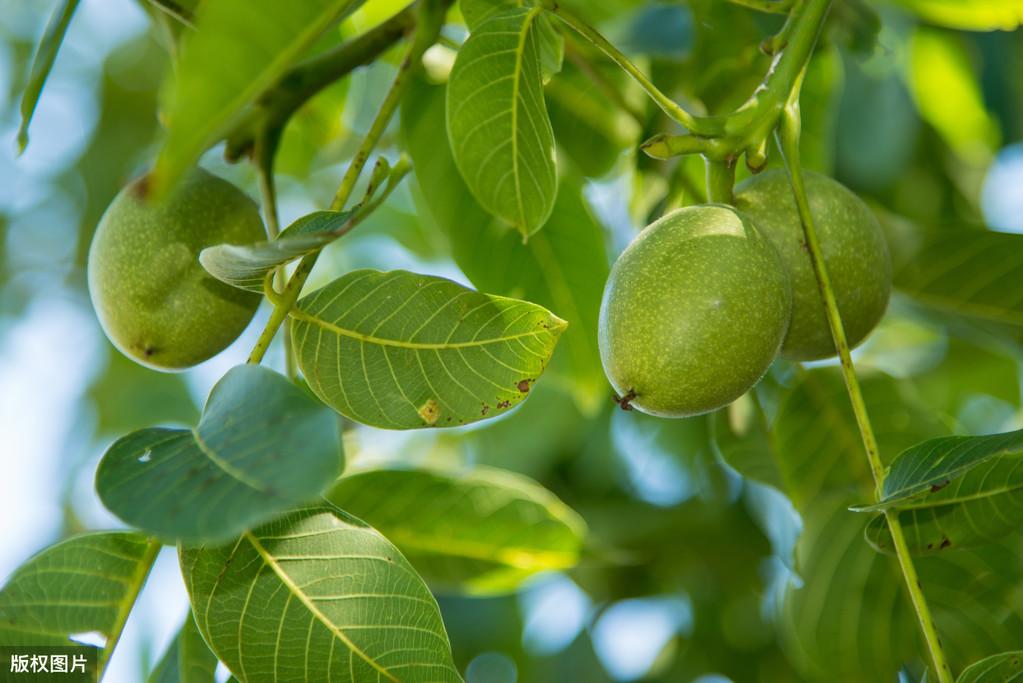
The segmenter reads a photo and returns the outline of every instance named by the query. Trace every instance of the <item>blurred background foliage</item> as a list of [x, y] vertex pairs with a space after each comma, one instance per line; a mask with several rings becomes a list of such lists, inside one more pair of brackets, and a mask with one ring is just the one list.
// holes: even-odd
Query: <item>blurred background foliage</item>
[[[827, 363], [804, 367], [779, 362], [755, 392], [715, 415], [671, 422], [616, 410], [595, 359], [595, 313], [608, 263], [640, 228], [667, 208], [704, 200], [700, 161], [657, 162], [636, 153], [637, 142], [670, 126], [630, 83], [570, 35], [564, 69], [546, 88], [564, 178], [554, 219], [528, 248], [461, 199], [449, 155], [430, 153], [443, 127], [442, 82], [453, 53], [438, 47], [387, 137], [388, 156], [410, 148], [418, 171], [365, 226], [327, 250], [310, 282], [313, 287], [353, 267], [411, 268], [562, 308], [576, 305], [583, 327], [566, 336], [550, 373], [512, 416], [466, 429], [396, 434], [352, 425], [345, 434], [350, 462], [359, 467], [389, 462], [492, 465], [534, 476], [583, 515], [593, 531], [587, 558], [575, 572], [537, 577], [517, 594], [501, 597], [439, 596], [457, 661], [470, 683], [643, 681], [859, 681], [916, 680], [921, 671], [918, 635], [893, 561], [862, 541], [864, 519], [846, 508], [871, 496], [869, 476], [839, 376]], [[1023, 353], [1023, 181], [1023, 36], [1015, 29], [1023, 14], [1013, 0], [838, 0], [803, 93], [805, 165], [834, 176], [874, 204], [888, 231], [899, 289], [883, 324], [856, 354], [885, 460], [923, 438], [952, 433], [988, 433], [1022, 427], [1020, 371]], [[26, 153], [15, 157], [18, 99], [51, 2], [0, 0], [0, 424], [4, 437], [0, 500], [0, 578], [41, 547], [73, 532], [118, 525], [92, 494], [97, 458], [114, 438], [134, 428], [192, 422], [209, 387], [229, 367], [243, 360], [266, 314], [227, 353], [183, 375], [157, 374], [128, 362], [108, 345], [94, 319], [85, 289], [84, 258], [97, 218], [119, 188], [150, 165], [161, 136], [160, 105], [174, 27], [165, 16], [133, 0], [83, 0], [39, 105]], [[770, 64], [756, 47], [781, 21], [717, 0], [565, 0], [622, 46], [663, 88], [695, 111], [725, 112], [745, 100]], [[955, 668], [1023, 642], [1023, 540], [921, 558], [919, 568]], [[395, 52], [323, 91], [299, 111], [286, 130], [277, 164], [283, 224], [328, 203], [342, 167], [375, 112], [398, 58]], [[138, 681], [169, 641], [187, 606], [174, 558], [164, 553], [113, 661], [108, 681]], [[375, 0], [321, 41], [320, 50], [366, 30], [407, 5], [399, 0]], [[220, 147], [204, 157], [204, 165], [257, 195], [251, 166], [225, 164]], [[464, 38], [455, 16], [449, 39]]]

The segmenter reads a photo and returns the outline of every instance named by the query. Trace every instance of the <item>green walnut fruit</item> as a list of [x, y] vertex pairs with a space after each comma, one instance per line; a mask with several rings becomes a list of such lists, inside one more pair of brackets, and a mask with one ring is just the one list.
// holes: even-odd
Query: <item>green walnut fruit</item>
[[633, 406], [649, 414], [667, 417], [682, 417], [708, 412], [729, 404], [756, 384], [773, 362], [787, 330], [791, 306], [790, 284], [784, 267], [772, 244], [762, 236], [748, 219], [731, 207], [713, 204], [680, 209], [661, 218], [641, 232], [616, 261], [607, 282], [600, 311], [598, 342], [605, 371], [625, 407]]
[[[806, 172], [805, 182], [811, 213], [848, 342], [852, 348], [862, 341], [878, 323], [886, 310], [891, 290], [892, 270], [888, 249], [878, 221], [866, 204], [841, 184], [826, 176]], [[790, 274], [793, 294], [792, 320], [781, 351], [781, 356], [794, 360], [810, 360], [826, 358], [837, 355], [799, 217], [787, 176], [783, 171], [773, 170], [754, 177], [740, 185], [735, 196], [735, 206], [748, 216], [777, 249]]]
[[219, 353], [238, 337], [252, 319], [261, 297], [229, 286], [211, 277], [201, 266], [197, 257], [204, 247], [223, 243], [246, 244], [267, 238], [256, 204], [233, 184], [197, 168], [189, 173], [167, 197], [157, 203], [145, 200], [147, 180], [144, 176], [125, 187], [106, 210], [93, 237], [88, 260], [88, 283], [93, 304], [106, 335], [118, 349], [141, 364], [160, 370], [178, 370], [193, 366]]

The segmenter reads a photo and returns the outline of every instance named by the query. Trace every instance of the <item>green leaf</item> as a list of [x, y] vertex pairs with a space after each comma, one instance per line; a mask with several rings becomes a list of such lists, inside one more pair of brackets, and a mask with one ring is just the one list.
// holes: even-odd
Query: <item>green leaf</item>
[[918, 243], [913, 251], [895, 271], [894, 280], [896, 287], [920, 303], [941, 313], [958, 315], [977, 320], [1013, 326], [1017, 329], [1023, 327], [1023, 235], [964, 228], [916, 235]]
[[[1018, 530], [1023, 520], [1023, 431], [984, 437], [950, 437], [928, 441], [904, 452], [894, 461], [886, 478], [882, 500], [877, 504], [856, 508], [863, 511], [875, 511], [891, 508], [898, 509], [910, 550], [915, 553], [939, 552], [949, 548], [967, 547], [996, 540]], [[892, 547], [891, 535], [882, 516], [871, 521], [866, 530], [867, 540], [878, 550], [890, 552]]]
[[581, 518], [550, 492], [526, 477], [497, 469], [479, 468], [460, 474], [421, 470], [376, 470], [344, 477], [330, 494], [329, 499], [343, 509], [367, 521], [393, 542], [431, 585], [462, 590], [475, 594], [499, 593], [513, 590], [525, 579], [540, 571], [569, 569], [577, 564], [586, 528]]
[[[782, 401], [773, 434], [778, 467], [784, 483], [784, 490], [800, 511], [815, 498], [823, 493], [843, 491], [861, 495], [873, 490], [872, 479], [857, 427], [840, 374], [831, 367], [808, 371]], [[886, 459], [919, 441], [946, 431], [945, 425], [912, 395], [911, 387], [880, 373], [861, 378], [863, 394], [881, 450], [881, 456]]]
[[480, 204], [492, 214], [514, 225], [525, 238], [540, 229], [551, 213], [557, 192], [557, 175], [553, 134], [542, 92], [541, 37], [537, 22], [541, 8], [507, 10], [493, 16], [475, 31], [459, 50], [448, 84], [447, 125], [452, 151], [460, 173]]
[[[561, 70], [564, 56], [564, 38], [545, 13], [536, 18], [536, 29], [539, 33], [539, 39], [544, 83]], [[537, 7], [540, 3], [522, 0], [460, 0], [459, 5], [469, 31], [474, 33], [488, 20], [511, 9], [522, 8], [528, 9]]]
[[844, 495], [822, 495], [806, 505], [803, 516], [805, 526], [797, 545], [797, 570], [802, 582], [791, 579], [780, 605], [779, 624], [782, 647], [804, 681], [895, 681], [898, 669], [917, 654], [916, 635], [917, 627], [897, 564], [870, 549], [862, 540], [862, 520], [844, 509]]
[[1018, 455], [1023, 449], [1023, 430], [987, 436], [953, 436], [928, 440], [904, 451], [893, 461], [885, 478], [882, 498], [877, 505], [864, 508], [870, 510], [894, 507], [904, 507], [910, 502], [919, 502], [918, 496], [928, 497], [933, 496], [977, 467], [1006, 454]]
[[524, 244], [516, 233], [491, 218], [475, 199], [457, 172], [452, 154], [438, 136], [443, 134], [445, 88], [414, 82], [402, 107], [401, 119], [404, 142], [414, 163], [417, 182], [428, 212], [448, 237], [455, 262], [480, 291], [527, 299], [558, 312], [569, 324], [556, 365], [550, 371], [566, 377], [578, 403], [586, 412], [593, 412], [606, 400], [607, 388], [597, 345], [597, 323], [602, 293], [609, 269], [604, 230], [594, 217], [583, 196], [580, 182], [562, 182], [552, 214], [544, 228]]
[[188, 35], [184, 43], [168, 110], [168, 135], [157, 161], [153, 181], [153, 189], [158, 194], [173, 185], [185, 170], [192, 166], [204, 151], [226, 133], [242, 111], [279, 80], [288, 68], [307, 51], [322, 33], [360, 6], [364, 0], [310, 0], [298, 3], [267, 3], [254, 12], [249, 0], [219, 0], [200, 4], [196, 18], [197, 30]]
[[394, 429], [454, 426], [496, 416], [523, 400], [548, 363], [566, 323], [543, 308], [532, 303], [475, 292], [449, 280], [402, 271], [382, 272], [368, 269], [351, 272], [300, 300], [294, 312], [293, 333], [298, 360], [311, 389], [325, 402], [345, 416], [368, 425]]
[[126, 532], [106, 532], [80, 535], [58, 543], [37, 554], [13, 573], [0, 592], [0, 642], [7, 646], [58, 646], [79, 645], [75, 638], [88, 634], [99, 634], [107, 643], [99, 654], [99, 670], [103, 669], [160, 547], [139, 534]]
[[336, 239], [335, 231], [345, 226], [352, 217], [352, 211], [316, 211], [299, 219], [286, 228], [277, 239], [246, 245], [221, 244], [204, 249], [199, 256], [200, 263], [215, 278], [237, 288], [263, 293], [265, 277], [277, 267], [319, 250]]
[[459, 0], [459, 7], [470, 33], [476, 30], [486, 21], [496, 15], [507, 10], [520, 8], [527, 4], [520, 0]]
[[957, 679], [957, 683], [1006, 683], [1019, 679], [1023, 672], [1023, 650], [1019, 651], [1008, 652], [988, 657], [973, 664], [963, 671]]
[[206, 644], [195, 622], [193, 615], [190, 610], [181, 628], [149, 678], [149, 683], [214, 683], [217, 660]]
[[450, 646], [435, 598], [401, 553], [372, 527], [330, 507], [312, 507], [295, 510], [223, 547], [183, 548], [180, 552], [182, 569], [199, 628], [215, 653], [240, 680], [325, 680], [361, 683], [368, 680], [410, 683], [442, 683], [462, 681], [452, 663]]
[[1023, 21], [1023, 8], [1017, 0], [898, 0], [899, 4], [913, 11], [926, 21], [956, 29], [986, 31], [999, 29], [1009, 31], [1016, 29]]
[[28, 130], [43, 89], [78, 4], [80, 0], [61, 0], [56, 4], [36, 49], [27, 83], [22, 95], [20, 106], [21, 119], [17, 135], [19, 153], [24, 151], [29, 141]]
[[784, 490], [784, 485], [777, 461], [772, 436], [762, 412], [751, 395], [747, 394], [723, 409], [715, 412], [710, 419], [713, 431], [713, 441], [719, 455], [730, 466], [746, 478], [766, 484], [780, 491]]
[[134, 432], [112, 444], [97, 469], [96, 488], [105, 505], [126, 522], [167, 540], [215, 540], [229, 538], [319, 494], [339, 476], [343, 460], [334, 415], [279, 374], [257, 365], [235, 366], [215, 385], [196, 429], [152, 428]]

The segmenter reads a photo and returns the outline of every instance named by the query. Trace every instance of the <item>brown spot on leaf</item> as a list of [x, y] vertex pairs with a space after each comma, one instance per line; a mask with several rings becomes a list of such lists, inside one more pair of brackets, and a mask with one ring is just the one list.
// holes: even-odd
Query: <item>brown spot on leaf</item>
[[518, 382], [517, 385], [518, 390], [522, 393], [528, 393], [530, 386], [530, 380], [525, 379]]
[[429, 398], [423, 405], [419, 407], [418, 412], [425, 424], [433, 426], [438, 421], [440, 409], [439, 405], [435, 399]]
[[497, 407], [500, 409], [504, 409], [509, 407], [510, 405], [510, 401], [506, 400], [497, 403]]
[[481, 416], [486, 416], [490, 410], [490, 406], [487, 404], [483, 404], [483, 406], [481, 412]]
[[944, 549], [950, 547], [952, 544], [950, 540], [946, 537], [942, 541], [940, 545], [940, 549]]
[[949, 485], [950, 481], [947, 479], [943, 481], [933, 485], [930, 488], [930, 492], [933, 493], [937, 492]]

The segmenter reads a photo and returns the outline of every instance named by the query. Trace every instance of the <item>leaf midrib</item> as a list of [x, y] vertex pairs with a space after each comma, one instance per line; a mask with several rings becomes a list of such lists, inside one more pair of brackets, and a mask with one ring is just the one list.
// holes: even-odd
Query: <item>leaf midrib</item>
[[524, 58], [525, 44], [535, 18], [542, 9], [542, 5], [538, 5], [528, 12], [525, 18], [515, 51], [515, 67], [513, 74], [511, 120], [512, 134], [511, 138], [512, 152], [512, 168], [515, 184], [517, 208], [519, 213], [520, 228], [523, 233], [528, 234], [529, 226], [527, 222], [521, 188], [520, 167], [518, 145], [518, 116], [522, 63]]
[[443, 342], [435, 343], [404, 341], [378, 337], [374, 335], [366, 334], [344, 328], [294, 307], [290, 312], [291, 316], [300, 321], [317, 326], [341, 336], [349, 337], [358, 341], [377, 345], [416, 350], [448, 350], [479, 347], [506, 342], [528, 337], [539, 337], [545, 335], [555, 336], [565, 327], [566, 323], [555, 320], [551, 326], [540, 330], [533, 330], [504, 336], [464, 342]]
[[383, 667], [362, 650], [320, 610], [312, 601], [291, 579], [278, 564], [276, 560], [251, 532], [246, 532], [245, 536], [264, 562], [287, 588], [306, 608], [317, 619], [355, 654], [388, 679], [396, 683], [401, 681]]

